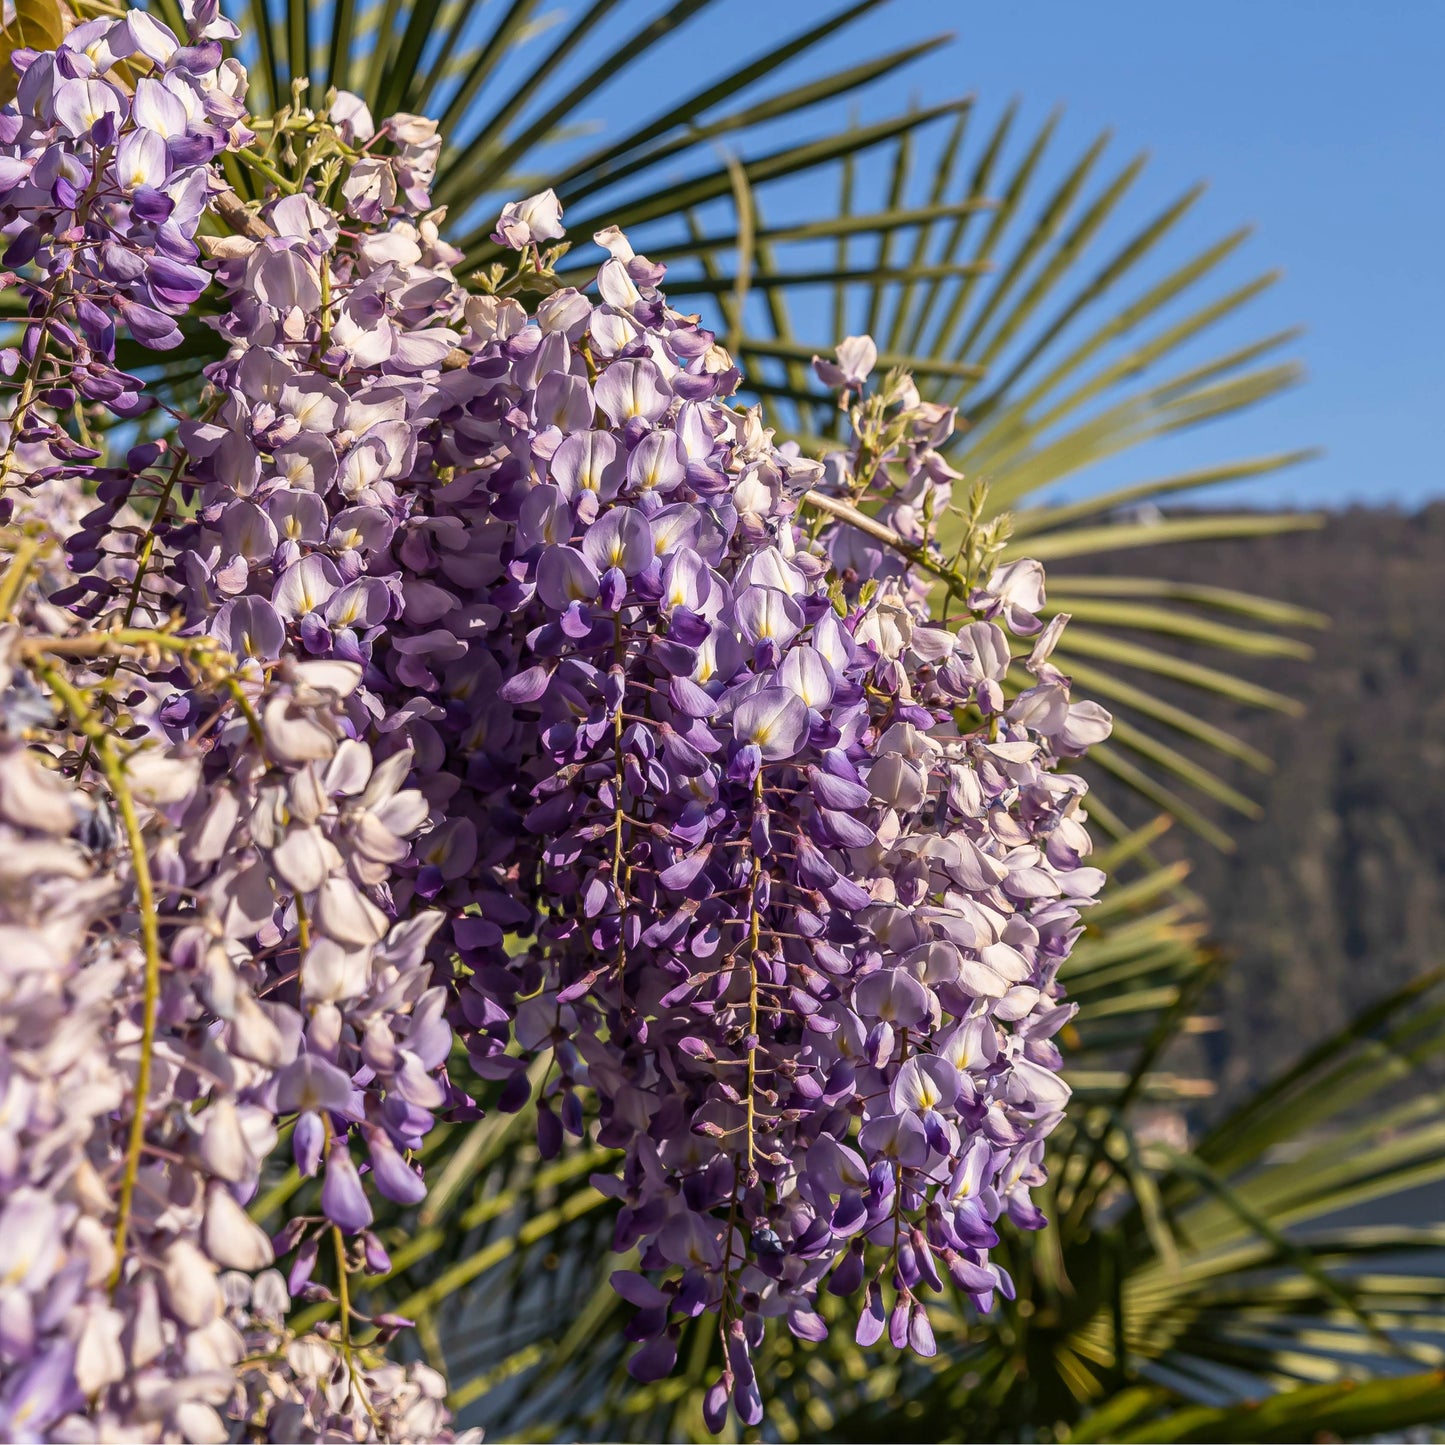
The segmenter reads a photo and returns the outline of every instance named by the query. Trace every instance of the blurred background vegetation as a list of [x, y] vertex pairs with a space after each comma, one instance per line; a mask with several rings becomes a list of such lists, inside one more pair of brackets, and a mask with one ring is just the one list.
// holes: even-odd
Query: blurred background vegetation
[[[1047, 563], [1051, 608], [1073, 613], [1060, 664], [1117, 716], [1115, 740], [1092, 760], [1099, 842], [1114, 879], [1064, 977], [1082, 1012], [1065, 1037], [1075, 1101], [1053, 1144], [1046, 1231], [1005, 1241], [1020, 1298], [983, 1319], [952, 1298], [937, 1309], [940, 1356], [925, 1365], [855, 1348], [848, 1319], [819, 1347], [777, 1337], [759, 1375], [772, 1385], [765, 1439], [1278, 1440], [1369, 1437], [1445, 1421], [1445, 1231], [1438, 1222], [1445, 1151], [1438, 1064], [1445, 1044], [1445, 990], [1438, 981], [1441, 844], [1433, 817], [1442, 750], [1440, 513], [1312, 515], [1209, 506], [1209, 488], [1266, 478], [1308, 456], [1305, 446], [1258, 456], [1232, 446], [1230, 421], [1299, 381], [1292, 331], [1239, 332], [1275, 274], [1239, 275], [1243, 227], [1198, 244], [1187, 229], [1198, 186], [1162, 206], [1139, 197], [1143, 161], [1102, 136], [1060, 163], [1056, 118], [1037, 126], [964, 97], [925, 107], [905, 101], [908, 68], [947, 40], [905, 32], [879, 3], [777, 7], [777, 29], [728, 46], [688, 44], [710, 0], [328, 0], [227, 0], [243, 29], [258, 113], [335, 86], [360, 92], [378, 115], [405, 109], [439, 117], [450, 142], [434, 193], [451, 208], [447, 230], [475, 266], [494, 255], [488, 233], [501, 202], [551, 184], [565, 203], [577, 285], [591, 277], [590, 231], [615, 222], [668, 272], [673, 304], [705, 312], [736, 355], [778, 435], [826, 453], [839, 422], [807, 364], [844, 334], [862, 332], [966, 418], [948, 458], [1015, 519], [1011, 552]], [[446, 1373], [464, 1423], [484, 1423], [489, 1439], [678, 1439], [700, 1437], [699, 1385], [717, 1369], [709, 1330], [685, 1337], [678, 1376], [644, 1389], [625, 1376], [624, 1308], [610, 1294], [610, 1209], [587, 1180], [609, 1157], [585, 1146], [541, 1165], [528, 1111], [439, 1128], [429, 1139], [429, 1199], [389, 1221], [395, 1268], [364, 1301], [417, 1319], [416, 1346]], [[307, 1197], [295, 1175], [278, 1177], [253, 1210], [271, 1228]], [[1160, 468], [1158, 443], [1204, 425], [1187, 470]], [[207, 343], [201, 336], [157, 378], [184, 387]], [[596, 125], [597, 95], [625, 94], [624, 119]]]

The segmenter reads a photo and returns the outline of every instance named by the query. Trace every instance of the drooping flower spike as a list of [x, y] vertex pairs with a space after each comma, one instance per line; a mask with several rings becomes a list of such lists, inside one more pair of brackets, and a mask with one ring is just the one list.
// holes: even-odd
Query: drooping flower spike
[[[294, 1338], [291, 1300], [328, 1300], [354, 1270], [386, 1271], [377, 1213], [425, 1197], [416, 1154], [438, 1116], [476, 1114], [447, 1071], [455, 1044], [508, 1110], [523, 1106], [533, 1058], [554, 1057], [536, 1117], [544, 1157], [585, 1133], [623, 1157], [596, 1185], [618, 1201], [616, 1246], [641, 1258], [614, 1286], [633, 1307], [638, 1379], [669, 1373], [683, 1320], [716, 1316], [720, 1375], [704, 1402], [709, 1423], [762, 1417], [753, 1356], [770, 1318], [809, 1341], [825, 1335], [819, 1290], [855, 1300], [858, 1339], [931, 1353], [926, 1297], [948, 1273], [982, 1310], [1012, 1283], [988, 1257], [1004, 1218], [1035, 1229], [1042, 1143], [1067, 1101], [1053, 1036], [1071, 1014], [1055, 980], [1102, 875], [1088, 865], [1082, 781], [1054, 766], [1108, 732], [1103, 710], [1072, 701], [1041, 620], [1043, 571], [1020, 559], [975, 579], [962, 625], [931, 620], [932, 539], [957, 477], [936, 454], [953, 421], [853, 337], [820, 370], [851, 415], [855, 446], [821, 463], [776, 444], [757, 413], [733, 404], [738, 368], [709, 331], [667, 306], [661, 269], [608, 229], [594, 293], [527, 285], [564, 231], [550, 191], [505, 208], [497, 237], [519, 251], [515, 288], [469, 296], [426, 194], [441, 145], [431, 121], [398, 115], [378, 126], [354, 96], [295, 122], [329, 132], [348, 159], [333, 191], [308, 181], [247, 214], [223, 187], [214, 157], [251, 141], [227, 24], [197, 4], [187, 45], [146, 16], [91, 22], [23, 65], [20, 99], [0, 116], [0, 221], [33, 314], [19, 352], [4, 469], [17, 524], [5, 536], [24, 583], [3, 647], [0, 825], [13, 832], [0, 885], [9, 1033], [0, 1035], [19, 1169], [0, 1177], [0, 1241], [38, 1241], [35, 1264], [1, 1302], [0, 1420], [65, 1437], [221, 1438], [243, 1420], [275, 1437], [439, 1438], [446, 1430], [437, 1377], [361, 1355], [344, 1289], [339, 1321]], [[112, 465], [65, 424], [71, 400], [128, 418], [148, 399], [114, 364], [116, 332], [165, 349], [205, 288], [226, 354], [208, 367], [201, 409]], [[244, 1213], [272, 1160], [317, 1181], [315, 1207], [268, 1240]], [[1010, 636], [1032, 637], [1035, 685], [1009, 698]], [[206, 214], [230, 218], [233, 234], [196, 241]]]

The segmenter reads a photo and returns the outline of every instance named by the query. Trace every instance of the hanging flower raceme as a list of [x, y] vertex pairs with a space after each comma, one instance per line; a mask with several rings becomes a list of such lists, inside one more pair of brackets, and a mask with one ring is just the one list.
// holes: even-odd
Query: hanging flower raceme
[[[193, 237], [211, 199], [213, 158], [252, 139], [244, 124], [245, 71], [236, 60], [223, 58], [220, 40], [238, 32], [212, 14], [196, 15], [188, 44], [146, 12], [132, 11], [117, 20], [98, 18], [76, 26], [53, 52], [16, 52], [20, 78], [16, 100], [0, 114], [0, 232], [5, 238], [3, 285], [17, 287], [31, 315], [19, 349], [0, 351], [0, 369], [12, 377], [23, 363], [26, 382], [9, 421], [19, 441], [47, 440], [66, 460], [93, 460], [97, 453], [46, 417], [42, 408], [65, 410], [76, 396], [130, 416], [151, 405], [138, 380], [115, 367], [117, 324], [144, 348], [167, 350], [182, 340], [178, 323], [209, 283]], [[7, 450], [3, 480], [12, 481], [12, 458]]]
[[[807, 1340], [825, 1335], [820, 1290], [854, 1301], [859, 1340], [933, 1352], [926, 1301], [946, 1272], [982, 1311], [1012, 1283], [989, 1256], [1005, 1220], [1035, 1229], [1043, 1145], [1068, 1098], [1053, 1037], [1072, 1012], [1055, 980], [1103, 875], [1089, 865], [1081, 779], [1056, 767], [1108, 732], [1049, 660], [1062, 620], [1042, 626], [1043, 570], [984, 539], [968, 577], [953, 574], [934, 543], [957, 477], [937, 453], [954, 421], [854, 337], [818, 368], [852, 423], [851, 448], [811, 461], [730, 400], [741, 377], [711, 332], [667, 305], [662, 272], [609, 228], [594, 290], [558, 286], [562, 209], [550, 191], [506, 207], [495, 235], [517, 258], [469, 295], [427, 193], [441, 144], [432, 121], [403, 115], [377, 125], [355, 96], [290, 116], [331, 160], [218, 237], [196, 229], [224, 193], [213, 158], [251, 138], [223, 19], [198, 6], [187, 46], [144, 15], [88, 23], [24, 66], [19, 101], [0, 115], [0, 217], [31, 306], [4, 466], [22, 502], [8, 536], [15, 621], [3, 641], [3, 921], [8, 1146], [0, 1218], [44, 1246], [0, 1300], [0, 1420], [65, 1437], [219, 1438], [242, 1423], [273, 1438], [438, 1438], [446, 1429], [439, 1379], [376, 1354], [405, 1321], [356, 1311], [350, 1277], [389, 1269], [374, 1217], [425, 1197], [417, 1155], [438, 1116], [476, 1117], [447, 1068], [455, 1039], [505, 1111], [528, 1101], [530, 1063], [552, 1057], [536, 1115], [544, 1157], [587, 1135], [622, 1158], [596, 1185], [617, 1200], [616, 1248], [640, 1257], [613, 1285], [632, 1306], [637, 1378], [667, 1375], [688, 1318], [716, 1317], [720, 1375], [704, 1402], [709, 1424], [762, 1417], [752, 1358], [770, 1318]], [[223, 354], [173, 435], [110, 464], [60, 422], [73, 393], [123, 419], [145, 403], [94, 311], [143, 343], [167, 346], [203, 288]], [[268, 1163], [293, 1166], [314, 1200], [271, 1241], [246, 1216]], [[296, 1336], [291, 1299], [336, 1306], [336, 1319]], [[1013, 692], [1007, 675], [1016, 642], [1035, 683]], [[929, 611], [940, 577], [961, 617]]]
[[[681, 1322], [706, 1310], [718, 1313], [728, 1362], [707, 1409], [716, 1424], [730, 1395], [745, 1424], [762, 1416], [750, 1355], [771, 1315], [805, 1339], [827, 1332], [816, 1306], [820, 1288], [860, 1300], [859, 1337], [933, 1352], [924, 1298], [946, 1270], [982, 1310], [1011, 1282], [987, 1257], [1001, 1217], [1038, 1227], [1028, 1187], [1042, 1181], [1041, 1144], [1068, 1100], [1053, 1036], [1070, 1015], [1055, 979], [1102, 875], [1087, 865], [1081, 779], [1053, 768], [1108, 724], [1053, 671], [1010, 702], [1001, 686], [1014, 635], [1032, 634], [1005, 566], [978, 589], [973, 617], [957, 629], [929, 623], [926, 577], [904, 559], [945, 505], [952, 474], [933, 452], [953, 421], [896, 377], [862, 405], [858, 446], [828, 469], [777, 448], [757, 415], [726, 403], [737, 374], [710, 334], [666, 307], [656, 269], [606, 235], [614, 254], [597, 279], [602, 304], [562, 291], [486, 345], [468, 370], [490, 383], [465, 423], [486, 457], [447, 489], [473, 565], [451, 564], [458, 614], [485, 635], [456, 666], [484, 695], [446, 751], [467, 758], [467, 776], [497, 780], [486, 822], [507, 840], [497, 890], [456, 933], [471, 974], [462, 1002], [474, 1070], [509, 1082], [507, 1103], [522, 1102], [527, 1060], [551, 1048], [559, 1073], [538, 1111], [543, 1155], [583, 1129], [583, 1092], [597, 1100], [597, 1141], [625, 1151], [620, 1173], [593, 1181], [622, 1202], [615, 1247], [640, 1250], [641, 1272], [616, 1276], [616, 1287], [636, 1306], [634, 1375], [653, 1380], [672, 1369]], [[863, 562], [871, 540], [845, 523], [814, 533], [798, 513], [801, 494], [815, 486], [857, 502], [876, 495], [906, 554]], [[510, 956], [501, 934], [531, 929], [534, 942]]]
[[[344, 703], [360, 674], [344, 664], [306, 661], [285, 667], [262, 696], [238, 683], [239, 707], [212, 702], [212, 746], [117, 743], [87, 698], [86, 667], [127, 644], [182, 665], [211, 693], [230, 676], [209, 638], [51, 631], [56, 615], [23, 609], [19, 624], [0, 629], [0, 850], [0, 930], [6, 941], [0, 1057], [6, 1099], [0, 1249], [7, 1252], [0, 1429], [9, 1438], [228, 1439], [227, 1418], [265, 1420], [346, 1434], [385, 1418], [384, 1438], [434, 1438], [442, 1423], [430, 1374], [362, 1380], [351, 1351], [326, 1334], [292, 1342], [283, 1320], [319, 1236], [363, 1231], [371, 1216], [326, 1207], [327, 1219], [295, 1219], [286, 1240], [301, 1251], [288, 1282], [273, 1268], [274, 1244], [245, 1213], [284, 1120], [299, 1141], [310, 1122], [327, 1134], [333, 1163], [354, 1131], [368, 1137], [377, 1184], [411, 1176], [389, 1140], [390, 1117], [355, 1082], [387, 1071], [371, 1036], [357, 1037], [334, 1007], [295, 1004], [327, 989], [286, 988], [287, 980], [355, 951], [349, 908], [316, 908], [308, 938], [297, 926], [306, 897], [327, 897], [325, 882], [304, 893], [271, 823], [278, 805], [308, 806], [327, 836], [324, 782], [362, 767], [362, 745], [344, 738]], [[427, 991], [422, 952], [431, 923], [421, 917], [386, 930], [371, 949], [369, 1021], [418, 1074], [447, 1042], [440, 990]], [[106, 790], [85, 790], [63, 777], [77, 750], [92, 757]], [[432, 1403], [410, 1426], [403, 1419], [424, 1397]], [[25, 747], [22, 735], [51, 739], [48, 748]]]

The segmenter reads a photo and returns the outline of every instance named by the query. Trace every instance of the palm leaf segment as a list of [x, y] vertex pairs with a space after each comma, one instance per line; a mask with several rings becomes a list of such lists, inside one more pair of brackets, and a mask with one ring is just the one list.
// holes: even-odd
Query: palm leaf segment
[[[1075, 1422], [1078, 1439], [1301, 1439], [1320, 1428], [1363, 1434], [1439, 1417], [1442, 1346], [1441, 1230], [1353, 1226], [1339, 1219], [1345, 1210], [1445, 1176], [1438, 1095], [1408, 1083], [1416, 1066], [1445, 1049], [1445, 1012], [1437, 974], [1383, 1004], [1320, 1048], [1205, 1136], [1189, 1154], [1168, 1138], [1125, 1127], [1121, 1106], [1137, 1072], [1116, 1098], [1080, 1101], [1056, 1156], [1052, 1224], [1017, 1261], [1023, 1307], [1002, 1329], [983, 1331], [963, 1314], [956, 1315], [946, 1364], [930, 1373], [910, 1368], [882, 1376], [841, 1362], [835, 1374], [802, 1382], [806, 1407], [835, 1438], [883, 1438], [901, 1414], [915, 1438], [1013, 1438], [1031, 1422]], [[1355, 1402], [1352, 1382], [1381, 1377], [1400, 1380], [1400, 1395], [1373, 1387]]]
[[[828, 106], [887, 80], [948, 37], [925, 38], [796, 83], [796, 68], [820, 43], [877, 11], [880, 0], [858, 0], [747, 59], [685, 77], [652, 114], [591, 141], [585, 115], [603, 86], [657, 88], [666, 44], [715, 0], [679, 0], [663, 9], [601, 0], [544, 10], [538, 1], [334, 0], [324, 8], [233, 0], [247, 35], [258, 106], [285, 104], [299, 79], [360, 92], [379, 115], [400, 109], [437, 115], [448, 140], [434, 195], [451, 208], [450, 235], [478, 265], [496, 256], [489, 234], [500, 201], [547, 184], [558, 190], [574, 238], [615, 222], [652, 258], [670, 262], [670, 296], [714, 315], [774, 423], [805, 445], [827, 449], [838, 419], [812, 382], [808, 362], [848, 330], [872, 332], [887, 364], [909, 367], [930, 396], [961, 406], [968, 423], [948, 456], [963, 472], [990, 482], [990, 508], [1017, 510], [1012, 555], [1036, 555], [1052, 566], [1052, 607], [1075, 615], [1062, 653], [1081, 686], [1109, 705], [1121, 724], [1096, 765], [1221, 848], [1230, 846], [1219, 810], [1250, 817], [1256, 804], [1220, 772], [1217, 760], [1264, 770], [1267, 759], [1156, 689], [1179, 684], [1250, 705], [1292, 711], [1285, 693], [1239, 682], [1208, 653], [1304, 658], [1308, 648], [1276, 630], [1318, 625], [1318, 616], [1225, 589], [1182, 589], [1153, 578], [1100, 578], [1071, 570], [1096, 553], [1162, 542], [1243, 537], [1305, 524], [1307, 519], [1250, 512], [1124, 519], [1120, 512], [1298, 463], [1301, 451], [1230, 461], [1046, 506], [1038, 498], [1124, 450], [1242, 410], [1294, 384], [1299, 368], [1278, 355], [1294, 333], [1274, 334], [1199, 362], [1197, 339], [1270, 287], [1273, 273], [1232, 285], [1221, 280], [1247, 234], [1240, 230], [1182, 260], [1159, 263], [1201, 192], [1197, 187], [1132, 229], [1122, 222], [1144, 158], [1111, 167], [1104, 135], [1067, 166], [1053, 166], [1058, 117], [1024, 137], [1013, 106], [977, 137], [968, 100], [830, 130]], [[781, 212], [802, 194], [807, 213], [790, 221]], [[819, 196], [832, 192], [838, 206], [820, 219]], [[592, 270], [579, 263], [571, 279], [586, 285]]]

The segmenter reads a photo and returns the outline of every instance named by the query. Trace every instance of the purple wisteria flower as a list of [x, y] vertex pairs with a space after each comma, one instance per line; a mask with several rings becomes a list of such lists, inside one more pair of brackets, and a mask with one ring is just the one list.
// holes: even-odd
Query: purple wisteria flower
[[849, 336], [838, 343], [835, 362], [830, 362], [818, 357], [813, 357], [813, 367], [820, 380], [828, 387], [842, 391], [857, 391], [865, 385], [877, 362], [878, 351], [872, 337], [866, 336]]
[[[615, 1248], [639, 1257], [613, 1284], [634, 1309], [632, 1375], [654, 1381], [673, 1370], [683, 1321], [715, 1315], [721, 1372], [703, 1401], [709, 1427], [763, 1418], [754, 1354], [772, 1320], [807, 1342], [826, 1337], [820, 1289], [856, 1302], [858, 1340], [934, 1353], [926, 1299], [947, 1274], [981, 1311], [1013, 1286], [990, 1254], [1003, 1223], [1038, 1229], [1043, 1142], [1069, 1099], [1054, 1036], [1072, 1014], [1056, 980], [1103, 875], [1089, 864], [1083, 780], [1056, 767], [1107, 735], [1108, 714], [1069, 695], [1036, 561], [1000, 561], [952, 627], [930, 618], [921, 555], [958, 479], [938, 454], [955, 421], [854, 336], [818, 367], [853, 422], [852, 448], [814, 461], [732, 400], [740, 373], [712, 332], [667, 305], [663, 271], [609, 227], [593, 287], [529, 290], [565, 233], [551, 190], [504, 208], [496, 239], [519, 253], [489, 296], [467, 295], [428, 195], [442, 140], [423, 116], [375, 120], [353, 95], [308, 118], [347, 161], [263, 202], [239, 233], [197, 239], [223, 188], [216, 157], [250, 142], [229, 21], [197, 0], [186, 43], [144, 14], [81, 23], [55, 52], [19, 53], [20, 95], [0, 115], [0, 230], [32, 318], [6, 370], [41, 380], [9, 422], [4, 471], [33, 524], [64, 536], [0, 637], [1, 992], [0, 1425], [15, 1435], [219, 1439], [255, 1426], [273, 1437], [440, 1439], [448, 1429], [437, 1376], [379, 1360], [359, 1370], [348, 1329], [290, 1333], [292, 1299], [340, 1304], [327, 1280], [389, 1268], [376, 1219], [425, 1197], [419, 1155], [438, 1118], [477, 1115], [448, 1069], [459, 1050], [505, 1111], [521, 1109], [548, 1054], [536, 1119], [544, 1158], [585, 1136], [621, 1156], [594, 1184], [616, 1203]], [[116, 326], [146, 347], [173, 347], [207, 287], [224, 354], [206, 368], [204, 408], [112, 466], [55, 420], [77, 395], [126, 419], [149, 404], [140, 382], [114, 367]], [[268, 1161], [294, 1166], [314, 1201], [272, 1241], [246, 1215]], [[907, 546], [803, 514], [818, 492], [862, 500]], [[1030, 686], [1010, 698], [1011, 637], [1034, 637]]]

